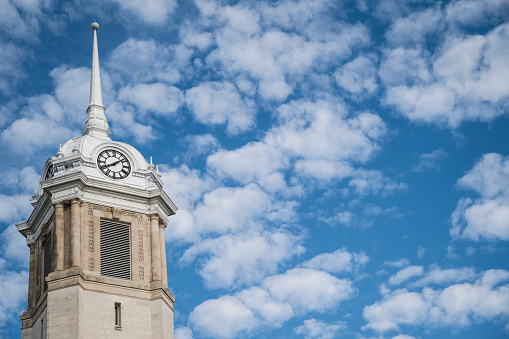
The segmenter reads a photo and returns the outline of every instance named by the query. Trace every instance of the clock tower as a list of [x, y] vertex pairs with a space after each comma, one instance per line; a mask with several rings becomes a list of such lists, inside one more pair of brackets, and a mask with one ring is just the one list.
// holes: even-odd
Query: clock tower
[[164, 232], [169, 216], [175, 214], [177, 208], [165, 192], [158, 172], [151, 160], [147, 162], [140, 152], [130, 145], [111, 140], [102, 99], [97, 40], [98, 23], [93, 23], [93, 51], [89, 106], [83, 135], [66, 142], [54, 157], [49, 158], [43, 168], [40, 185], [31, 202], [34, 208], [28, 220], [16, 226], [25, 237], [30, 250], [28, 309], [20, 316], [22, 323], [22, 338], [174, 338], [173, 311], [174, 298], [168, 289]]

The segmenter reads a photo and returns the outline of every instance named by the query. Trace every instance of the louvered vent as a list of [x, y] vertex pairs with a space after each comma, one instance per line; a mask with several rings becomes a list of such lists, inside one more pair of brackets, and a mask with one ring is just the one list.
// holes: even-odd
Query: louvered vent
[[125, 279], [131, 279], [131, 266], [130, 243], [130, 225], [113, 221], [101, 219], [100, 226], [100, 244], [101, 266], [101, 275]]
[[[48, 237], [48, 238], [44, 245], [44, 278], [46, 278], [51, 271], [52, 252], [52, 248], [51, 237]], [[44, 280], [44, 291], [48, 290], [47, 289], [47, 283], [45, 279]]]

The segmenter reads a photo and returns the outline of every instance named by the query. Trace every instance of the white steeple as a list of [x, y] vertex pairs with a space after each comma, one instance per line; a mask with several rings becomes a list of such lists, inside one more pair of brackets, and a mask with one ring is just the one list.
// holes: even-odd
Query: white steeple
[[102, 97], [99, 62], [97, 42], [97, 29], [100, 27], [98, 23], [94, 22], [91, 26], [94, 32], [92, 68], [91, 74], [90, 93], [89, 105], [87, 110], [88, 118], [85, 124], [84, 133], [83, 135], [90, 135], [98, 138], [109, 139], [110, 133], [109, 128], [105, 114], [105, 108], [102, 103]]

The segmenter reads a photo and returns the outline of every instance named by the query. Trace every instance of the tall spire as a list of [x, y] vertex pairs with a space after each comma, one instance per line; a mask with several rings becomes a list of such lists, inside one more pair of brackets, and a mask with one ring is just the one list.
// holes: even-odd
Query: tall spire
[[83, 135], [89, 135], [101, 138], [109, 139], [110, 132], [106, 117], [104, 113], [105, 112], [105, 108], [102, 103], [102, 97], [98, 51], [97, 42], [97, 30], [99, 27], [98, 23], [94, 22], [91, 26], [94, 32], [92, 68], [91, 75], [90, 92], [89, 105], [87, 110], [88, 118], [85, 124], [84, 133]]

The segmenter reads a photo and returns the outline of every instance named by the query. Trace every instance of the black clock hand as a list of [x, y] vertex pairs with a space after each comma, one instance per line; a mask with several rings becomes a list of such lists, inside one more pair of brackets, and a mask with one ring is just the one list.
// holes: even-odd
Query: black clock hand
[[116, 161], [111, 163], [105, 166], [109, 167], [117, 164], [121, 162], [122, 161], [118, 160]]

